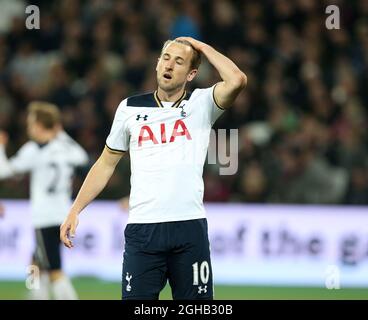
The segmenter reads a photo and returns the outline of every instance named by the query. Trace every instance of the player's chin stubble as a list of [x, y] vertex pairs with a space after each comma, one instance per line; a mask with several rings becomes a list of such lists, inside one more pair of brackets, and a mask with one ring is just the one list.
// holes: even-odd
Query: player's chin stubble
[[185, 84], [183, 83], [179, 83], [170, 81], [170, 83], [164, 83], [159, 77], [157, 80], [158, 86], [161, 90], [169, 92], [177, 91], [179, 89]]

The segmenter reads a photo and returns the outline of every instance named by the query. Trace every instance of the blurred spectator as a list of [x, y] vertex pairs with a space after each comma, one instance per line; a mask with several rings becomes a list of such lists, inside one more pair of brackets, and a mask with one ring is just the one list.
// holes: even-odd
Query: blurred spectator
[[199, 8], [197, 4], [193, 1], [181, 1], [179, 6], [177, 10], [177, 15], [173, 22], [170, 34], [170, 38], [176, 38], [182, 36], [187, 36], [195, 38], [201, 40], [200, 30], [199, 28], [199, 24], [201, 17]]
[[19, 17], [23, 17], [25, 12], [25, 8], [26, 6], [25, 1], [20, 0], [16, 1], [12, 0], [0, 0], [0, 8], [1, 6], [0, 15], [0, 33], [4, 33], [8, 32], [11, 27], [14, 18]]
[[266, 175], [259, 163], [255, 162], [249, 162], [244, 168], [240, 174], [239, 190], [238, 191], [233, 198], [233, 200], [246, 202], [251, 203], [262, 203], [266, 202], [268, 194], [268, 184]]
[[280, 167], [279, 174], [273, 187], [270, 193], [270, 201], [286, 203], [320, 203], [324, 204], [331, 203], [341, 203], [346, 186], [346, 175], [344, 171], [334, 169], [327, 164], [325, 160], [318, 156], [310, 143], [302, 135], [289, 137], [277, 150], [280, 161]]
[[368, 166], [365, 162], [365, 164], [355, 165], [352, 169], [351, 173], [349, 186], [343, 203], [349, 204], [356, 205], [363, 205], [368, 203]]

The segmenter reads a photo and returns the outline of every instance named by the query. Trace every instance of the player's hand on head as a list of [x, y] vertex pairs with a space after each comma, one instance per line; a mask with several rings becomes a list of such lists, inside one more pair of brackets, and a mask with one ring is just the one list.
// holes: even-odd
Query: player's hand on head
[[60, 228], [60, 239], [63, 244], [68, 248], [72, 248], [73, 246], [72, 238], [74, 238], [75, 237], [76, 229], [78, 225], [79, 220], [78, 218], [78, 214], [71, 212], [67, 217], [63, 223]]
[[0, 145], [6, 145], [8, 142], [8, 134], [4, 131], [0, 130]]
[[202, 47], [204, 44], [204, 43], [191, 37], [179, 37], [174, 40], [178, 40], [187, 41], [191, 43], [191, 44], [196, 50], [201, 51]]

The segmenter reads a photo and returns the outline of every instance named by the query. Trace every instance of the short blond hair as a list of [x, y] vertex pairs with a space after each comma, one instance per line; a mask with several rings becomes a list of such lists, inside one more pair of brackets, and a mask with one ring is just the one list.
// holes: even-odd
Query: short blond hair
[[61, 115], [60, 111], [57, 106], [51, 103], [40, 101], [33, 101], [28, 106], [28, 115], [31, 115], [35, 117], [35, 121], [39, 123], [46, 129], [52, 129], [57, 125], [61, 124]]
[[182, 40], [177, 39], [173, 40], [166, 40], [161, 50], [161, 52], [160, 56], [162, 55], [164, 50], [170, 43], [174, 42], [183, 44], [187, 46], [191, 47], [193, 52], [191, 60], [191, 69], [198, 69], [201, 63], [201, 53], [193, 47], [191, 43], [189, 41], [185, 40]]

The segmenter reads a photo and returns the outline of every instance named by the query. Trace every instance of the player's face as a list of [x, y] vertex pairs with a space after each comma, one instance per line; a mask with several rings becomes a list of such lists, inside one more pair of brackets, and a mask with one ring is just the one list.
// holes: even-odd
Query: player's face
[[29, 138], [37, 142], [40, 142], [43, 138], [43, 134], [45, 130], [40, 123], [37, 122], [34, 116], [35, 115], [28, 115], [27, 120], [27, 127]]
[[164, 91], [172, 92], [180, 89], [184, 86], [187, 81], [191, 81], [195, 76], [198, 70], [194, 69], [191, 69], [191, 60], [193, 52], [191, 47], [180, 43], [172, 42], [164, 49], [158, 61], [157, 68], [156, 66], [158, 86]]

